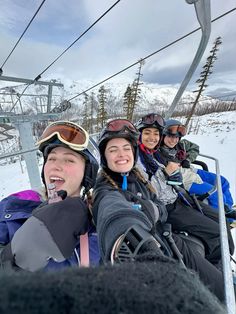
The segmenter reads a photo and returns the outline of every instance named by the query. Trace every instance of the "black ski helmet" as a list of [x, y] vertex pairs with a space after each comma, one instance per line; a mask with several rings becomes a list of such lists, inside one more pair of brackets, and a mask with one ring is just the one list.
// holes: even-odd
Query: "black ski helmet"
[[173, 119], [169, 119], [167, 120], [166, 120], [164, 129], [163, 130], [163, 135], [174, 135], [180, 137], [186, 135], [186, 128], [179, 120]]
[[82, 181], [82, 185], [85, 189], [84, 193], [88, 192], [95, 184], [96, 180], [97, 173], [99, 168], [99, 160], [100, 158], [98, 148], [94, 140], [90, 137], [89, 138], [88, 144], [86, 149], [80, 150], [75, 150], [71, 147], [62, 142], [58, 139], [57, 135], [55, 135], [47, 141], [40, 144], [39, 149], [42, 153], [43, 155], [44, 161], [41, 174], [41, 178], [45, 186], [44, 167], [44, 166], [47, 160], [49, 154], [55, 147], [59, 147], [59, 146], [63, 147], [68, 148], [83, 156], [84, 157], [86, 162], [84, 176]]
[[138, 156], [138, 141], [139, 133], [135, 126], [128, 120], [124, 119], [115, 119], [108, 122], [101, 132], [98, 141], [98, 147], [100, 152], [101, 164], [102, 167], [105, 168], [107, 167], [107, 162], [105, 156], [105, 151], [108, 141], [114, 138], [123, 138], [128, 140], [131, 144], [134, 150], [134, 164], [136, 163]]
[[142, 117], [135, 125], [137, 129], [138, 129], [141, 133], [143, 129], [148, 128], [157, 128], [161, 134], [165, 125], [165, 122], [162, 116], [158, 114], [154, 113], [150, 113]]

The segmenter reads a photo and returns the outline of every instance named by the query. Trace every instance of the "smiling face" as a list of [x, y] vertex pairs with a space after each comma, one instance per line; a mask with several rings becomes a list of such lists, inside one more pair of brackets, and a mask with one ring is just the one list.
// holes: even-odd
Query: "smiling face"
[[174, 148], [178, 143], [180, 139], [179, 136], [175, 135], [166, 135], [164, 138], [164, 142], [165, 146], [169, 147], [170, 148]]
[[160, 138], [160, 133], [158, 129], [156, 128], [146, 128], [142, 130], [142, 134], [141, 136], [142, 140], [142, 144], [148, 149], [153, 149], [158, 145]]
[[62, 147], [59, 146], [53, 149], [49, 154], [46, 162], [44, 168], [44, 174], [46, 185], [50, 183], [54, 183], [57, 191], [61, 190], [65, 190], [68, 196], [80, 196], [81, 184], [84, 176], [85, 166], [85, 160], [82, 155], [68, 148]]
[[106, 146], [105, 153], [105, 157], [107, 161], [108, 168], [113, 171], [119, 173], [123, 173], [128, 172], [133, 168], [134, 162], [134, 155], [132, 147], [130, 142], [127, 140], [123, 138], [116, 138], [109, 140], [109, 141]]

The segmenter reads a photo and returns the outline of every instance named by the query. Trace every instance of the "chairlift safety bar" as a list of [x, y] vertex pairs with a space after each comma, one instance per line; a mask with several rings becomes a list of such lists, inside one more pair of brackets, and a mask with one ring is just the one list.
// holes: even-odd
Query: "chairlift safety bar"
[[225, 291], [225, 296], [227, 311], [228, 314], [235, 314], [236, 312], [235, 295], [234, 290], [232, 270], [230, 262], [230, 255], [229, 248], [227, 231], [225, 214], [223, 201], [223, 197], [221, 181], [219, 165], [218, 159], [208, 155], [200, 154], [198, 155], [215, 161], [216, 177], [216, 182], [218, 198], [219, 218], [220, 231], [221, 247], [221, 251], [223, 266], [224, 285]]

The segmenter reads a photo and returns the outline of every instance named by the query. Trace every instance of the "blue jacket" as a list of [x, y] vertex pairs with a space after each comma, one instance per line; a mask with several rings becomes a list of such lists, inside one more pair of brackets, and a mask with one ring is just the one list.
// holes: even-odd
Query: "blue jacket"
[[[22, 225], [31, 215], [33, 210], [43, 202], [29, 199], [26, 200], [14, 195], [10, 195], [2, 200], [0, 203], [0, 246], [4, 246], [8, 244], [12, 239], [15, 233]], [[47, 265], [45, 269], [47, 270], [52, 269], [62, 269], [66, 267], [78, 265], [80, 263], [78, 259], [80, 256], [80, 244], [79, 241], [72, 256], [68, 259], [62, 262], [56, 262], [51, 259]], [[90, 265], [98, 265], [100, 259], [99, 254], [97, 240], [97, 234], [95, 233], [95, 229], [92, 225], [88, 230], [89, 242], [89, 249]]]

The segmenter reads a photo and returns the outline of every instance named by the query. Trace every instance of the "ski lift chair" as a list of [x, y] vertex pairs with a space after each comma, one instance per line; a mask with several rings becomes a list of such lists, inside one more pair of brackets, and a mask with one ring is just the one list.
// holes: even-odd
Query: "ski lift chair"
[[202, 169], [206, 171], [209, 171], [208, 166], [205, 162], [198, 160], [196, 160], [191, 163], [194, 164], [201, 166]]

